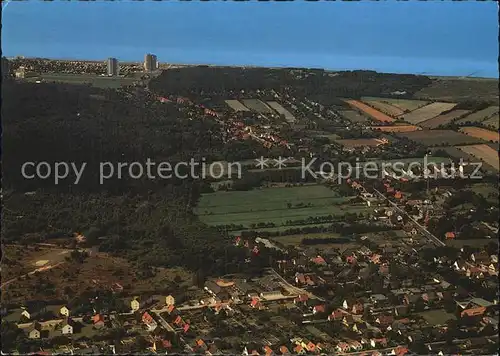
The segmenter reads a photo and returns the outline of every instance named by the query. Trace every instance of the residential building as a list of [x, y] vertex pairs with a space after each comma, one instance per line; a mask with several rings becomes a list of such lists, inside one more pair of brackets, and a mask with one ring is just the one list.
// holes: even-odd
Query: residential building
[[134, 297], [131, 302], [130, 304], [131, 306], [131, 310], [135, 312], [136, 311], [140, 309], [140, 302], [138, 297]]
[[73, 334], [74, 330], [74, 324], [71, 319], [67, 318], [69, 319], [64, 320], [61, 325], [62, 325], [61, 331], [63, 335], [68, 335]]
[[102, 328], [104, 325], [104, 319], [103, 315], [99, 314], [97, 314], [92, 317], [94, 327], [98, 328]]
[[117, 59], [115, 58], [108, 58], [107, 63], [107, 75], [110, 76], [117, 76], [119, 73], [119, 64]]
[[4, 57], [2, 57], [1, 62], [1, 66], [2, 78], [6, 78], [10, 76], [10, 64], [8, 59]]
[[157, 323], [153, 318], [150, 313], [146, 312], [142, 315], [142, 320], [143, 322], [147, 327], [149, 331], [153, 331], [157, 327]]
[[41, 335], [41, 325], [37, 322], [33, 322], [28, 329], [28, 338], [33, 339], [40, 339]]
[[175, 299], [172, 295], [168, 295], [165, 299], [165, 303], [168, 307], [169, 306], [175, 305]]
[[36, 77], [38, 74], [32, 71], [28, 71], [24, 66], [20, 66], [15, 72], [15, 77], [23, 79], [23, 78]]
[[64, 306], [60, 308], [60, 315], [67, 317], [69, 317], [70, 312], [68, 308], [65, 306]]
[[156, 55], [152, 54], [147, 54], [145, 55], [144, 64], [144, 68], [145, 72], [150, 72], [154, 71], [158, 68], [157, 57]]
[[21, 312], [21, 316], [27, 318], [27, 319], [31, 319], [31, 313], [26, 309], [25, 309]]

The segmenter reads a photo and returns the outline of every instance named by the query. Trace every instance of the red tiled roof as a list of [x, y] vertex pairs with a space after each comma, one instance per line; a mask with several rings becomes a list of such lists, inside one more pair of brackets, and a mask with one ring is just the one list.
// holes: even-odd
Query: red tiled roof
[[283, 355], [284, 354], [290, 353], [288, 348], [287, 347], [283, 345], [283, 346], [280, 347], [280, 351]]
[[312, 259], [312, 263], [313, 262], [316, 264], [321, 265], [325, 265], [326, 263], [326, 262], [323, 257], [320, 256], [316, 256], [318, 257]]
[[396, 347], [394, 351], [395, 351], [396, 355], [399, 356], [405, 355], [409, 350], [405, 347], [401, 346], [397, 346], [399, 347]]
[[445, 238], [450, 239], [454, 239], [455, 237], [455, 233], [453, 232], [446, 232], [445, 234]]
[[325, 305], [318, 305], [314, 307], [314, 311], [317, 312], [325, 312]]
[[154, 320], [152, 316], [147, 312], [145, 312], [142, 317], [143, 322], [147, 324], [149, 324], [153, 322]]
[[99, 322], [104, 322], [104, 318], [101, 314], [97, 314], [92, 317], [92, 319], [94, 324], [98, 323]]

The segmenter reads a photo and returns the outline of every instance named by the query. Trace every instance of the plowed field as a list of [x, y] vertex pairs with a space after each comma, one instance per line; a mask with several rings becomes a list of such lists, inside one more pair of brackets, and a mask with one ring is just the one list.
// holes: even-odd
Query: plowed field
[[378, 121], [385, 122], [392, 122], [396, 120], [379, 111], [359, 101], [355, 100], [343, 100], [347, 103], [354, 108], [360, 110], [368, 115], [374, 119]]
[[498, 142], [499, 140], [499, 133], [494, 131], [487, 130], [482, 128], [474, 127], [463, 127], [459, 130], [467, 135], [468, 135], [488, 141]]

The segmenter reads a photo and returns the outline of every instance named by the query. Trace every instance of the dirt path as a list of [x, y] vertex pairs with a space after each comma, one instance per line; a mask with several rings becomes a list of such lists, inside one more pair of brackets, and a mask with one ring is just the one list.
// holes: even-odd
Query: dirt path
[[25, 277], [29, 275], [32, 275], [38, 272], [43, 272], [51, 269], [63, 264], [65, 262], [59, 262], [58, 264], [52, 265], [44, 266], [36, 269], [21, 276], [13, 278], [7, 281], [6, 281], [0, 285], [0, 289], [4, 288], [3, 287], [8, 285], [16, 281], [22, 277]]

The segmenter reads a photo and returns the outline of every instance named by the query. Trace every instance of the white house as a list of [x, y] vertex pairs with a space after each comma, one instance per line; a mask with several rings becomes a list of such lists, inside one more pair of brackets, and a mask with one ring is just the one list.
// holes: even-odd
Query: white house
[[60, 308], [60, 314], [63, 316], [69, 317], [70, 312], [68, 308], [65, 306], [64, 306]]
[[140, 304], [137, 297], [135, 297], [131, 302], [131, 310], [135, 312], [136, 311], [140, 309]]
[[174, 305], [175, 305], [175, 299], [172, 295], [168, 295], [165, 299], [165, 302], [167, 306]]
[[41, 335], [41, 327], [39, 323], [37, 322], [35, 322], [29, 327], [28, 332], [28, 338], [33, 339], [40, 339]]
[[73, 326], [71, 324], [67, 323], [65, 323], [62, 328], [61, 330], [63, 335], [66, 335], [73, 334]]
[[31, 316], [29, 312], [25, 309], [21, 312], [21, 316], [23, 316], [27, 318], [27, 319], [31, 319]]

